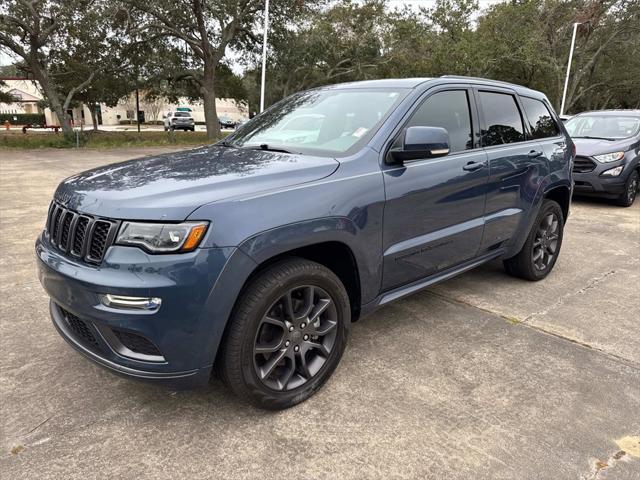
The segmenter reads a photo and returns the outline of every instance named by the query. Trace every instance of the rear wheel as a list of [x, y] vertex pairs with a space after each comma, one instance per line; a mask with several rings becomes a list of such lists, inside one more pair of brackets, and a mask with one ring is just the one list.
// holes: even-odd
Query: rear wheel
[[306, 400], [318, 390], [335, 370], [345, 348], [350, 320], [350, 303], [344, 286], [332, 272], [320, 264], [302, 259], [291, 259], [275, 264], [260, 274], [249, 284], [241, 295], [234, 310], [218, 362], [218, 371], [221, 377], [237, 395], [260, 407], [270, 409], [284, 409]]
[[627, 181], [625, 185], [625, 191], [621, 195], [616, 201], [617, 204], [626, 207], [633, 205], [640, 185], [640, 176], [637, 170], [632, 172]]
[[511, 275], [533, 281], [543, 280], [551, 271], [557, 260], [562, 245], [564, 222], [563, 213], [558, 203], [551, 200], [544, 200], [541, 208], [525, 243], [520, 252], [515, 256], [504, 261], [505, 270]]

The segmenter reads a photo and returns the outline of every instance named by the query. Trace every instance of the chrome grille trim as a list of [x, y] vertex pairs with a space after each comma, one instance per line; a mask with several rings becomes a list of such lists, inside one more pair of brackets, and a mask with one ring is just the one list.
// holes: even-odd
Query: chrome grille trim
[[113, 243], [121, 221], [82, 214], [67, 208], [54, 201], [50, 206], [45, 229], [45, 235], [51, 244], [68, 255], [92, 264], [98, 264], [102, 261], [107, 250]]

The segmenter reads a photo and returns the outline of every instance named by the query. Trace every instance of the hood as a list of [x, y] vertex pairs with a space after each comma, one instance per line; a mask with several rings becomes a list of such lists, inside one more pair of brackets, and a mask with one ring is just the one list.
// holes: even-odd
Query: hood
[[591, 156], [620, 151], [625, 151], [629, 150], [632, 144], [637, 141], [637, 139], [631, 138], [609, 141], [611, 140], [583, 138], [571, 138], [576, 146], [576, 154], [579, 156]]
[[55, 194], [55, 199], [71, 209], [87, 214], [117, 219], [182, 221], [194, 210], [202, 205], [249, 193], [253, 194], [321, 179], [332, 174], [340, 164], [333, 158], [306, 156], [259, 150], [240, 149], [217, 146], [208, 146], [202, 148], [154, 156], [110, 165], [87, 171], [68, 178], [60, 184]]

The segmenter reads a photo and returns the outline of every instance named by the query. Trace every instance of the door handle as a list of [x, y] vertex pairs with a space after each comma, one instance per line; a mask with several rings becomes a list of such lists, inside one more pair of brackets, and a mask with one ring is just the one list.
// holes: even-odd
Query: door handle
[[479, 162], [471, 161], [461, 168], [466, 171], [475, 171], [480, 169], [486, 166], [486, 162]]
[[533, 158], [535, 158], [540, 156], [544, 153], [540, 150], [532, 150], [528, 153], [528, 157]]

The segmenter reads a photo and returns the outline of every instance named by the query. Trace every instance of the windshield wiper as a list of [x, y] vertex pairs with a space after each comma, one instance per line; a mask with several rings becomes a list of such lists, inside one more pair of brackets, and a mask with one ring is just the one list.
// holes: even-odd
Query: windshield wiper
[[288, 154], [294, 153], [299, 154], [299, 152], [295, 152], [284, 148], [279, 146], [271, 146], [265, 143], [262, 143], [264, 144], [248, 146], [248, 148], [259, 150], [271, 151], [273, 152], [290, 153]]
[[236, 145], [234, 143], [224, 140], [220, 142], [220, 146], [221, 145], [225, 147], [234, 147], [235, 149]]
[[606, 137], [590, 136], [575, 136], [571, 138], [578, 138], [593, 139], [597, 139], [610, 141], [614, 141], [617, 139], [613, 138]]

